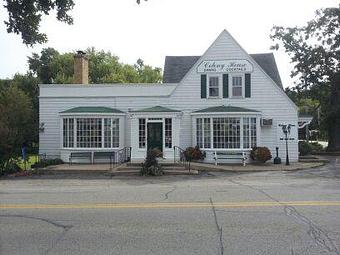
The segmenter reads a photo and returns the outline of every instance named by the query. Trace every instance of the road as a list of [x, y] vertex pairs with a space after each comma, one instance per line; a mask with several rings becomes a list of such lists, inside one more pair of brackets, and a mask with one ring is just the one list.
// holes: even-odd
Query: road
[[0, 180], [0, 254], [8, 255], [21, 254], [168, 254], [328, 254], [340, 255], [340, 159], [333, 158], [330, 164], [321, 168], [292, 172], [226, 173], [207, 173], [197, 176], [129, 177], [110, 178], [105, 176], [47, 176], [6, 179]]

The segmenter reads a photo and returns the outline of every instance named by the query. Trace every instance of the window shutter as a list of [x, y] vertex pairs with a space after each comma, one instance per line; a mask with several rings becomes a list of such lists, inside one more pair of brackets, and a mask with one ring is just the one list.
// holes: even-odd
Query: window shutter
[[201, 98], [207, 98], [207, 75], [203, 74], [201, 76]]
[[229, 81], [228, 74], [223, 74], [223, 98], [228, 98], [229, 87], [228, 85]]
[[246, 98], [250, 98], [251, 96], [251, 75], [250, 73], [246, 73], [245, 76], [245, 96]]

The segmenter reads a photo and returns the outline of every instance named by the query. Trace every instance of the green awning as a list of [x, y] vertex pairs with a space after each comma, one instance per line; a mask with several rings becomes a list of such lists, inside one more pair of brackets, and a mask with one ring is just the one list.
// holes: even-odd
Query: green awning
[[176, 110], [161, 106], [155, 106], [153, 107], [145, 108], [140, 110], [130, 111], [133, 112], [181, 112], [178, 110]]
[[211, 107], [203, 109], [196, 111], [192, 112], [195, 113], [211, 113], [215, 112], [228, 113], [247, 112], [260, 112], [255, 110], [240, 107], [228, 106], [214, 106], [216, 107]]
[[94, 106], [94, 107], [87, 106], [85, 107], [77, 107], [67, 110], [60, 112], [61, 113], [110, 113], [108, 114], [117, 113], [125, 113], [117, 109], [106, 107], [98, 107]]

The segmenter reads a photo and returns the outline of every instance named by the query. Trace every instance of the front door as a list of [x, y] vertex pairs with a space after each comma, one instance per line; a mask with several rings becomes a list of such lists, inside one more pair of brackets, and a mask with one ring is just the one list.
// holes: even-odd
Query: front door
[[156, 148], [160, 150], [161, 151], [163, 151], [163, 132], [162, 123], [148, 123], [147, 126], [147, 149], [148, 151]]

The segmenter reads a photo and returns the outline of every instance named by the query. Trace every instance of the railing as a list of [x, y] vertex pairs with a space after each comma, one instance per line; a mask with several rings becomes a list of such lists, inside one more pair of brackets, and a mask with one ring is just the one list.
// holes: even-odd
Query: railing
[[117, 151], [114, 151], [113, 154], [112, 159], [110, 159], [110, 168], [112, 169], [113, 167], [116, 168], [120, 165], [127, 162], [131, 161], [131, 147], [125, 147]]
[[184, 166], [184, 167], [190, 171], [190, 161], [188, 160], [187, 159], [185, 155], [185, 150], [184, 150], [178, 146], [174, 146], [174, 163], [177, 164]]

